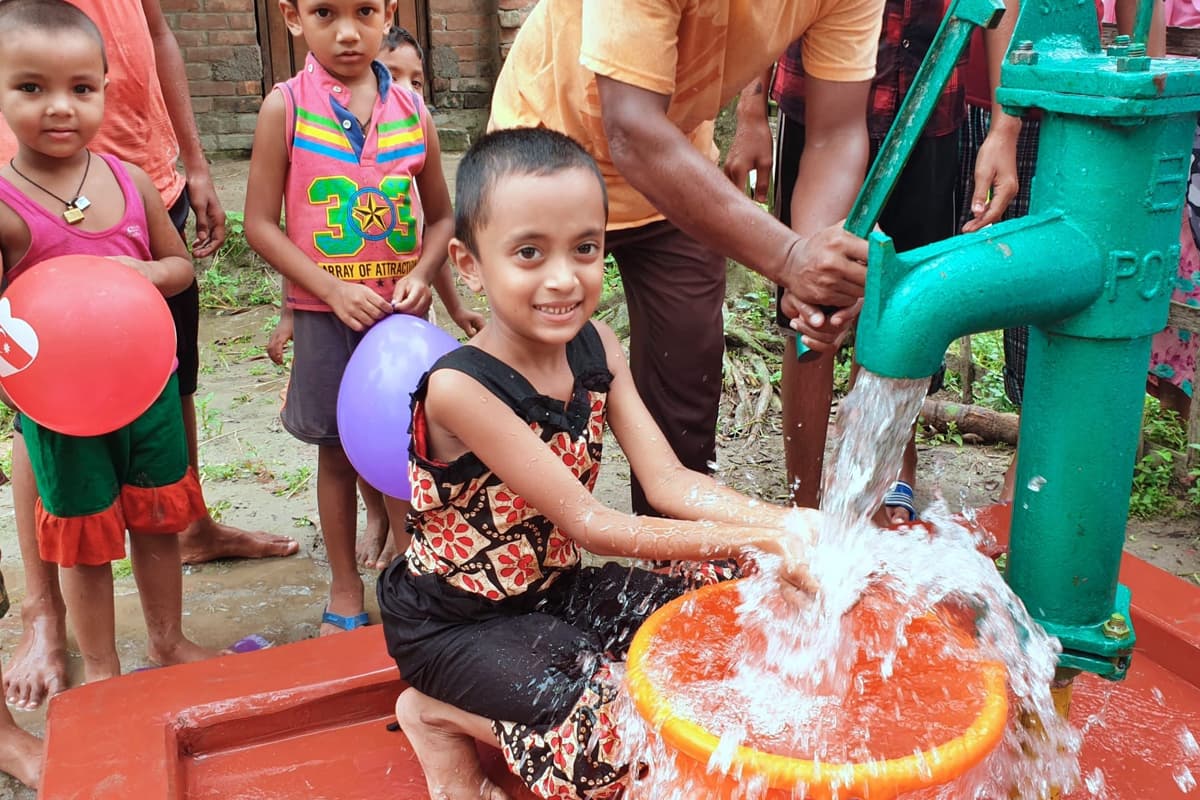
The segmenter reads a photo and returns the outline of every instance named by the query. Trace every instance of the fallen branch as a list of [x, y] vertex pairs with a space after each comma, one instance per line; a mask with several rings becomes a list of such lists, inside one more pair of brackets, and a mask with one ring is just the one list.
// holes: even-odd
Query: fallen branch
[[1019, 414], [999, 412], [980, 406], [937, 400], [926, 398], [922, 406], [921, 417], [924, 424], [940, 432], [946, 432], [952, 422], [959, 433], [976, 435], [985, 443], [1004, 442], [1015, 446], [1017, 442], [1019, 426]]
[[768, 411], [776, 388], [771, 382], [771, 374], [763, 358], [752, 352], [750, 361], [759, 384], [759, 394], [754, 403], [753, 411], [750, 423], [750, 436], [758, 435]]
[[778, 335], [752, 332], [734, 322], [726, 321], [724, 329], [724, 337], [727, 346], [732, 347], [748, 349], [766, 358], [776, 358], [777, 354], [772, 352], [767, 345], [779, 342]]

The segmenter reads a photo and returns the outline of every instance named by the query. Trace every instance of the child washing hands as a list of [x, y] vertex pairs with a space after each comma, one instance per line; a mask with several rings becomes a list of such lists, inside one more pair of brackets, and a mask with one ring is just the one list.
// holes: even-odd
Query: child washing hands
[[[621, 566], [581, 567], [581, 552], [656, 560], [740, 559], [758, 552], [779, 555], [785, 580], [809, 591], [804, 537], [781, 534], [785, 524], [815, 535], [820, 512], [777, 507], [745, 497], [680, 464], [636, 392], [620, 343], [608, 327], [590, 320], [601, 293], [607, 208], [605, 184], [593, 160], [573, 140], [542, 128], [489, 133], [468, 152], [458, 171], [455, 237], [450, 256], [471, 290], [486, 292], [493, 313], [487, 326], [466, 345], [440, 359], [422, 379], [413, 397], [410, 481], [413, 488], [410, 546], [380, 577], [378, 591], [388, 649], [409, 686], [397, 699], [396, 716], [423, 766], [431, 798], [505, 798], [480, 770], [475, 741], [500, 747], [511, 770], [541, 797], [615, 797], [627, 782], [629, 769], [619, 758], [611, 704], [619, 690], [607, 663], [624, 659], [632, 634], [648, 614], [690, 587], [684, 578]], [[607, 508], [593, 497], [606, 420], [655, 507], [676, 519], [636, 517]]]

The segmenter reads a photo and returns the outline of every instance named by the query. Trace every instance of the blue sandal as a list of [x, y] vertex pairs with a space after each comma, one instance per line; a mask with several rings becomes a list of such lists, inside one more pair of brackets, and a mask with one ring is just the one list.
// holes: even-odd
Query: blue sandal
[[345, 631], [349, 631], [369, 625], [369, 618], [366, 610], [360, 613], [349, 617], [336, 614], [326, 609], [323, 613], [321, 620], [322, 624], [329, 624], [339, 628]]
[[904, 481], [896, 480], [885, 496], [883, 504], [885, 508], [903, 508], [908, 512], [908, 522], [914, 521], [917, 516], [914, 500], [914, 492], [912, 486]]

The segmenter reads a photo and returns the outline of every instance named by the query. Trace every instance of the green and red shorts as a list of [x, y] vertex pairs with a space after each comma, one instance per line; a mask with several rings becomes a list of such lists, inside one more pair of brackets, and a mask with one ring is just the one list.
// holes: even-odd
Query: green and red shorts
[[125, 534], [177, 534], [206, 513], [198, 481], [189, 463], [187, 442], [182, 417], [177, 379], [173, 374], [166, 387], [150, 408], [130, 424], [111, 433], [93, 437], [74, 437], [48, 430], [22, 414], [22, 429], [38, 489], [37, 530], [40, 556], [63, 567], [104, 564], [125, 557]]

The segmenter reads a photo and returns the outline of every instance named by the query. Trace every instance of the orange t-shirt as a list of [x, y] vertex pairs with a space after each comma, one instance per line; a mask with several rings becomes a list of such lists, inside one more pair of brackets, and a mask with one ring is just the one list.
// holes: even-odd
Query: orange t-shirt
[[672, 97], [666, 114], [700, 151], [716, 157], [712, 124], [721, 108], [754, 78], [762, 74], [793, 40], [803, 37], [803, 58], [807, 73], [818, 79], [847, 82], [873, 78], [884, 0], [540, 0], [520, 31], [498, 79], [492, 105], [490, 128], [544, 126], [564, 132], [581, 142], [596, 159], [608, 184], [611, 229], [636, 227], [662, 218], [645, 197], [626, 182], [612, 163], [601, 121], [595, 74]]
[[[168, 114], [157, 72], [152, 38], [141, 0], [69, 0], [96, 23], [104, 39], [109, 67], [104, 120], [100, 130], [88, 146], [95, 152], [112, 154], [143, 169], [149, 174], [168, 208], [178, 199], [185, 185], [185, 178], [177, 169], [179, 145]], [[0, 116], [0, 160], [7, 161], [16, 153], [17, 141]]]

